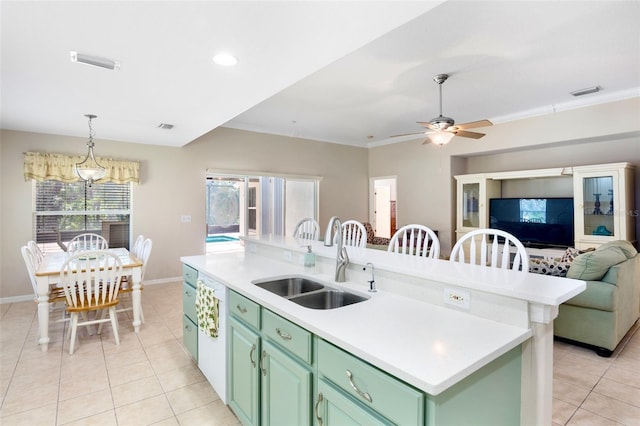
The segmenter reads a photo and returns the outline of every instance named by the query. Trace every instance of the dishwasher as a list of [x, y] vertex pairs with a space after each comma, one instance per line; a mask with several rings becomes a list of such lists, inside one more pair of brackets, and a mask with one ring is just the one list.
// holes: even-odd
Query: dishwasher
[[210, 277], [200, 273], [199, 281], [206, 286], [215, 290], [215, 296], [219, 301], [218, 312], [218, 338], [212, 338], [199, 328], [198, 331], [198, 366], [223, 402], [227, 405], [226, 384], [226, 304], [227, 289], [224, 285]]

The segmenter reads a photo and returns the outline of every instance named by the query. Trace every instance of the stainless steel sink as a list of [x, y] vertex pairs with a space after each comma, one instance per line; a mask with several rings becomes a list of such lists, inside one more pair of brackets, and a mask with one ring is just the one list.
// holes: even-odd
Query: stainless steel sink
[[307, 308], [324, 310], [337, 308], [368, 300], [368, 297], [333, 288], [324, 284], [305, 277], [292, 276], [290, 277], [284, 277], [254, 281], [253, 284], [266, 290]]
[[289, 300], [300, 305], [313, 309], [333, 309], [368, 300], [368, 298], [359, 295], [344, 291], [336, 290], [330, 290], [326, 289], [324, 290], [318, 291], [290, 298]]
[[317, 290], [323, 289], [324, 285], [308, 279], [300, 277], [289, 277], [261, 282], [256, 282], [255, 285], [273, 293], [285, 297], [293, 296]]

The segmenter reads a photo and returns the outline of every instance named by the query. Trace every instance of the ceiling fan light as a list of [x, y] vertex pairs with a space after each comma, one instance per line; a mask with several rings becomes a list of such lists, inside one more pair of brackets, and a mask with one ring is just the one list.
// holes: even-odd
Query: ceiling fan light
[[450, 142], [455, 135], [454, 133], [441, 130], [429, 134], [428, 138], [432, 143], [438, 146], [443, 146]]

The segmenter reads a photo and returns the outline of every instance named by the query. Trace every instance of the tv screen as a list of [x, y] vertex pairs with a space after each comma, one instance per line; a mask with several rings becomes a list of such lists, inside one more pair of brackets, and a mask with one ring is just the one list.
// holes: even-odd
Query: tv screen
[[490, 218], [490, 227], [508, 232], [513, 235], [527, 247], [538, 248], [545, 248], [554, 247], [561, 248], [572, 247], [574, 243], [574, 221], [573, 198], [495, 198], [490, 200], [489, 210]]

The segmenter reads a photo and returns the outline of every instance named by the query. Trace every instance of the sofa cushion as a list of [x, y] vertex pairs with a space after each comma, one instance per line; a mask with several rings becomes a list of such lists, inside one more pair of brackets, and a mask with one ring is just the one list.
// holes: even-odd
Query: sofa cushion
[[529, 258], [529, 272], [541, 274], [561, 277], [565, 277], [571, 265], [571, 261], [567, 260], [563, 260], [560, 258], [556, 258], [551, 260], [536, 258]]
[[616, 308], [616, 304], [617, 298], [616, 294], [618, 290], [616, 285], [601, 281], [586, 281], [586, 290], [569, 300], [565, 302], [566, 304], [576, 306], [613, 312]]
[[603, 277], [610, 267], [626, 260], [627, 258], [621, 249], [615, 246], [611, 246], [604, 248], [600, 248], [594, 251], [581, 254], [575, 258], [567, 274], [567, 278], [581, 279], [587, 281], [595, 281], [599, 280]]
[[638, 252], [635, 248], [629, 241], [623, 240], [614, 240], [616, 241], [611, 241], [600, 246], [595, 250], [601, 250], [606, 249], [609, 247], [618, 247], [623, 252], [627, 259], [633, 258]]

